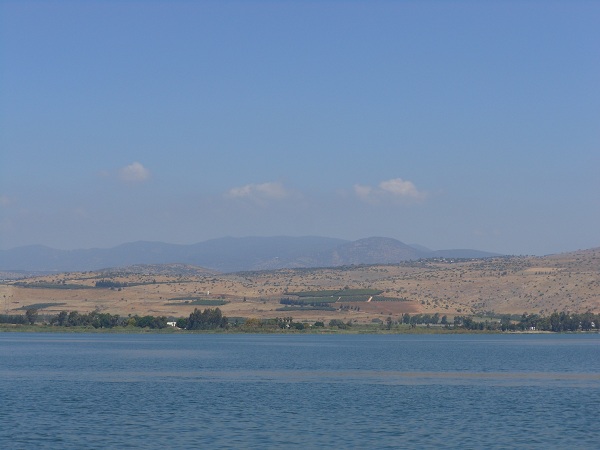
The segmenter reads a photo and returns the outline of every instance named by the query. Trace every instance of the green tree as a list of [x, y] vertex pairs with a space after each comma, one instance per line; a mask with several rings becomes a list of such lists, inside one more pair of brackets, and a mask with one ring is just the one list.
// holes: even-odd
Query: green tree
[[68, 313], [65, 311], [61, 311], [57, 316], [57, 325], [60, 326], [65, 326], [67, 322], [68, 318]]
[[389, 315], [386, 319], [386, 326], [387, 330], [391, 330], [392, 324], [392, 319]]
[[224, 316], [219, 308], [212, 309], [208, 308], [201, 312], [199, 309], [195, 308], [189, 317], [186, 329], [191, 330], [202, 330], [220, 328], [225, 328], [228, 323], [228, 319]]
[[67, 322], [66, 326], [78, 326], [82, 325], [82, 318], [80, 314], [76, 311], [70, 311], [68, 315]]
[[347, 328], [347, 324], [345, 324], [342, 320], [338, 319], [331, 319], [329, 323], [329, 327], [337, 327], [341, 329], [345, 329]]
[[28, 310], [27, 308], [25, 315], [27, 320], [29, 324], [33, 325], [37, 319], [38, 315], [38, 310], [34, 308], [29, 308]]

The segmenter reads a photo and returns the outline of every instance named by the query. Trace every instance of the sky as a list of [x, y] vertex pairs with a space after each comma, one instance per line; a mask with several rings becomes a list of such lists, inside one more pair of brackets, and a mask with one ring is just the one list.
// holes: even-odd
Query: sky
[[186, 244], [227, 236], [326, 236], [352, 240], [374, 236], [389, 237], [435, 249], [470, 248], [507, 254], [542, 255], [600, 246], [600, 2], [594, 1], [96, 1], [0, 1], [0, 249], [39, 244], [61, 249], [104, 248], [141, 240]]

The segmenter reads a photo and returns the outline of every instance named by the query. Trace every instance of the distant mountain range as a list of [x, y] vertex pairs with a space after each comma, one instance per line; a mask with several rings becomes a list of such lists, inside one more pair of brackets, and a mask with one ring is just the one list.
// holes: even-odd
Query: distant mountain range
[[182, 245], [142, 241], [123, 244], [116, 247], [105, 249], [60, 250], [38, 245], [19, 247], [8, 250], [0, 250], [0, 271], [50, 272], [88, 271], [144, 264], [188, 264], [222, 272], [229, 272], [294, 268], [325, 267], [366, 264], [391, 264], [411, 260], [436, 257], [453, 258], [481, 258], [499, 256], [499, 254], [475, 250], [462, 249], [433, 251], [419, 245], [408, 245], [392, 238], [374, 237], [352, 241], [321, 237], [278, 237], [219, 238], [189, 245]]

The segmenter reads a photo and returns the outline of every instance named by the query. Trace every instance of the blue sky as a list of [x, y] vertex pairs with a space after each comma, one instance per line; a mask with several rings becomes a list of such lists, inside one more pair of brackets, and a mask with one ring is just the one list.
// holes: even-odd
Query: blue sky
[[0, 2], [0, 249], [39, 243], [61, 249], [107, 247], [138, 240], [191, 243], [224, 236], [317, 235], [354, 239], [381, 235], [434, 248], [473, 248], [512, 254], [545, 254], [600, 246], [600, 2], [590, 1], [426, 1], [197, 1]]

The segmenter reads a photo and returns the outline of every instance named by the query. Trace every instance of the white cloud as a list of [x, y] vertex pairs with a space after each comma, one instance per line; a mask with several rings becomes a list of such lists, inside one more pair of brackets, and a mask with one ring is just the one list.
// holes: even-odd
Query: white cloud
[[426, 197], [426, 193], [418, 190], [416, 186], [410, 181], [396, 178], [380, 182], [378, 186], [374, 187], [356, 184], [354, 188], [355, 193], [359, 199], [372, 203], [377, 203], [386, 199], [391, 200], [400, 200], [406, 202], [416, 202], [423, 201]]
[[410, 199], [420, 200], [424, 197], [424, 193], [418, 191], [415, 185], [410, 181], [406, 181], [399, 178], [381, 182], [379, 186], [382, 191], [392, 194], [394, 196], [399, 197], [412, 198]]
[[145, 181], [150, 178], [150, 171], [146, 168], [139, 162], [133, 162], [133, 163], [120, 169], [119, 172], [119, 176], [121, 180], [129, 182], [141, 182]]
[[248, 184], [244, 186], [231, 188], [226, 195], [231, 198], [247, 198], [257, 200], [279, 200], [288, 197], [289, 193], [285, 188], [281, 182], [265, 182], [267, 183], [255, 184]]

